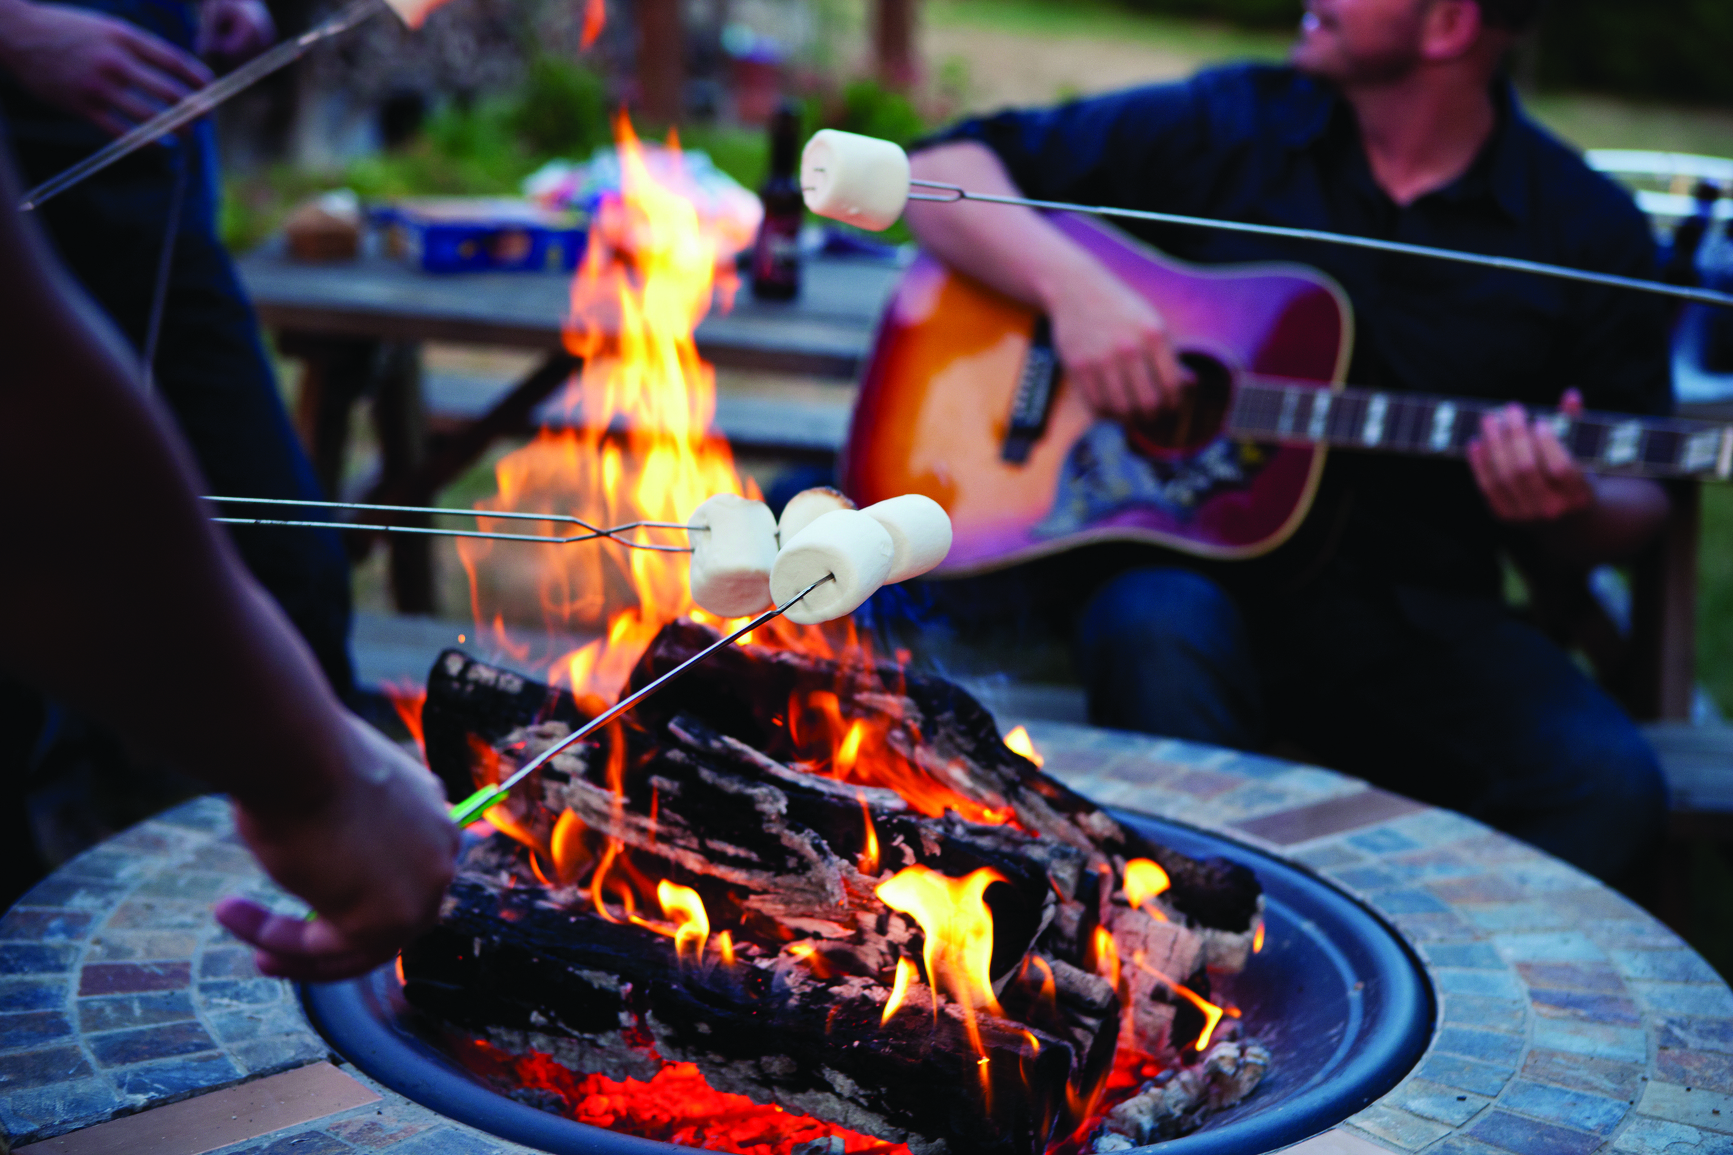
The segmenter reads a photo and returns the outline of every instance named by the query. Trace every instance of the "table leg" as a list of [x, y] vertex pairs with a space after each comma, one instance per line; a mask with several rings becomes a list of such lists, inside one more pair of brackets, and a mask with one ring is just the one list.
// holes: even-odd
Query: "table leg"
[[[420, 345], [399, 341], [385, 346], [378, 361], [378, 384], [372, 413], [380, 447], [382, 484], [389, 485], [401, 480], [413, 485], [428, 456], [427, 418], [422, 388]], [[398, 533], [387, 537], [390, 583], [395, 607], [402, 613], [433, 615], [438, 611], [433, 559], [433, 538]], [[435, 496], [435, 486], [410, 489], [401, 504], [429, 505]], [[398, 515], [401, 524], [426, 526], [431, 523], [428, 515]]]
[[1700, 483], [1693, 480], [1671, 483], [1672, 510], [1662, 536], [1632, 567], [1632, 643], [1629, 705], [1638, 719], [1688, 719], [1691, 715], [1695, 684], [1695, 638], [1697, 554], [1700, 525]]
[[322, 491], [331, 499], [339, 500], [348, 447], [350, 413], [354, 403], [365, 394], [373, 378], [379, 343], [373, 339], [336, 337], [284, 331], [276, 336], [279, 352], [304, 363], [296, 416], [298, 429]]

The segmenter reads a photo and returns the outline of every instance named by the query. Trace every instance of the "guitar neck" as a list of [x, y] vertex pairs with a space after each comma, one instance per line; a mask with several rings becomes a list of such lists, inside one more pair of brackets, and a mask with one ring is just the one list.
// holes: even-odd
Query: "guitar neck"
[[[1230, 435], [1250, 439], [1445, 457], [1463, 457], [1469, 444], [1480, 432], [1482, 416], [1504, 406], [1498, 402], [1348, 388], [1336, 391], [1314, 384], [1258, 379], [1240, 383], [1225, 428]], [[1609, 413], [1586, 413], [1572, 417], [1556, 411], [1530, 411], [1551, 426], [1566, 449], [1584, 467], [1598, 472], [1657, 477], [1700, 476], [1727, 480], [1733, 473], [1733, 425], [1667, 418], [1641, 418]]]

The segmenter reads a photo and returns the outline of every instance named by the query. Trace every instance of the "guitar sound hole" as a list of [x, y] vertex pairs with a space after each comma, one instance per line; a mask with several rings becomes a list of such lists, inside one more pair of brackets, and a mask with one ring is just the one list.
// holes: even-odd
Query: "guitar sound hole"
[[1151, 417], [1126, 423], [1127, 439], [1132, 450], [1149, 457], [1169, 457], [1187, 455], [1205, 447], [1218, 436], [1226, 420], [1233, 393], [1233, 373], [1222, 361], [1205, 353], [1190, 351], [1179, 353], [1179, 360], [1194, 375], [1194, 384], [1186, 390], [1181, 404]]

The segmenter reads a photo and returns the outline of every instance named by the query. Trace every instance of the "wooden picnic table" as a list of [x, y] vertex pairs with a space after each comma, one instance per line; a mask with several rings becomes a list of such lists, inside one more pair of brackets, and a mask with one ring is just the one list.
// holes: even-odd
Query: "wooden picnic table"
[[[426, 274], [395, 260], [369, 255], [348, 263], [309, 264], [290, 261], [278, 244], [269, 244], [238, 261], [241, 278], [264, 325], [275, 333], [280, 351], [305, 363], [298, 419], [325, 491], [336, 493], [342, 476], [352, 407], [363, 395], [372, 396], [380, 444], [381, 469], [362, 500], [386, 504], [425, 505], [480, 458], [497, 438], [531, 433], [534, 413], [581, 365], [562, 344], [562, 324], [569, 310], [571, 275], [565, 272]], [[700, 354], [718, 367], [854, 381], [866, 355], [880, 311], [902, 268], [896, 259], [821, 256], [808, 263], [802, 295], [791, 303], [757, 301], [743, 284], [730, 309], [714, 309], [695, 333]], [[425, 342], [528, 349], [545, 353], [540, 365], [479, 415], [429, 413], [421, 387], [419, 348]], [[401, 612], [428, 613], [434, 610], [430, 541], [397, 534], [388, 540], [393, 597]], [[791, 421], [784, 436], [750, 447], [797, 457], [834, 453], [841, 443], [832, 420], [815, 439], [810, 422]]]
[[[297, 264], [270, 246], [239, 260], [241, 277], [265, 326], [275, 331], [281, 352], [306, 362], [299, 419], [321, 480], [332, 493], [341, 477], [352, 405], [365, 393], [373, 396], [382, 465], [364, 500], [389, 504], [424, 505], [482, 456], [494, 439], [532, 432], [534, 412], [580, 365], [560, 343], [571, 288], [569, 274], [486, 273], [430, 275], [378, 256], [332, 265]], [[1536, 588], [1535, 615], [1551, 634], [1590, 653], [1604, 682], [1640, 718], [1689, 718], [1695, 685], [1694, 648], [1699, 491], [1695, 482], [1672, 483], [1675, 511], [1664, 537], [1631, 566], [1632, 596], [1628, 631], [1610, 621], [1579, 575], [1563, 575], [1557, 589]], [[803, 295], [793, 303], [760, 303], [742, 288], [731, 311], [713, 311], [696, 333], [700, 354], [719, 367], [854, 380], [867, 353], [880, 311], [902, 267], [896, 261], [822, 257], [807, 264]], [[479, 415], [430, 415], [422, 399], [418, 345], [427, 341], [540, 350], [547, 355], [536, 369]], [[400, 612], [429, 614], [434, 609], [430, 542], [421, 536], [393, 535], [388, 540], [392, 592]], [[814, 437], [811, 424], [780, 417], [754, 427], [780, 429], [785, 443], [750, 444], [746, 447], [798, 457], [833, 453], [841, 445], [836, 422]]]

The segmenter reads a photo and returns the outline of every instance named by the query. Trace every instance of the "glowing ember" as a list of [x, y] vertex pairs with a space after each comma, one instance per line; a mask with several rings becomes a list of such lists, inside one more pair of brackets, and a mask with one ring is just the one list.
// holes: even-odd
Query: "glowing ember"
[[796, 1146], [835, 1137], [847, 1155], [909, 1155], [906, 1145], [892, 1144], [712, 1088], [694, 1063], [668, 1063], [648, 1081], [611, 1079], [599, 1074], [578, 1075], [541, 1052], [516, 1057], [479, 1040], [463, 1041], [464, 1063], [490, 1081], [517, 1090], [523, 1087], [541, 1093], [569, 1119], [639, 1137], [737, 1155], [790, 1155]]
[[1169, 877], [1162, 867], [1147, 858], [1138, 858], [1127, 861], [1124, 874], [1124, 889], [1129, 904], [1134, 908], [1141, 908], [1149, 900], [1167, 891], [1171, 885]]
[[1253, 953], [1259, 953], [1263, 948], [1265, 940], [1265, 927], [1263, 921], [1260, 919], [1257, 924], [1254, 934], [1252, 949]]
[[1024, 726], [1019, 725], [1004, 736], [1004, 744], [1009, 749], [1032, 762], [1036, 767], [1044, 766], [1044, 758], [1038, 751]]

